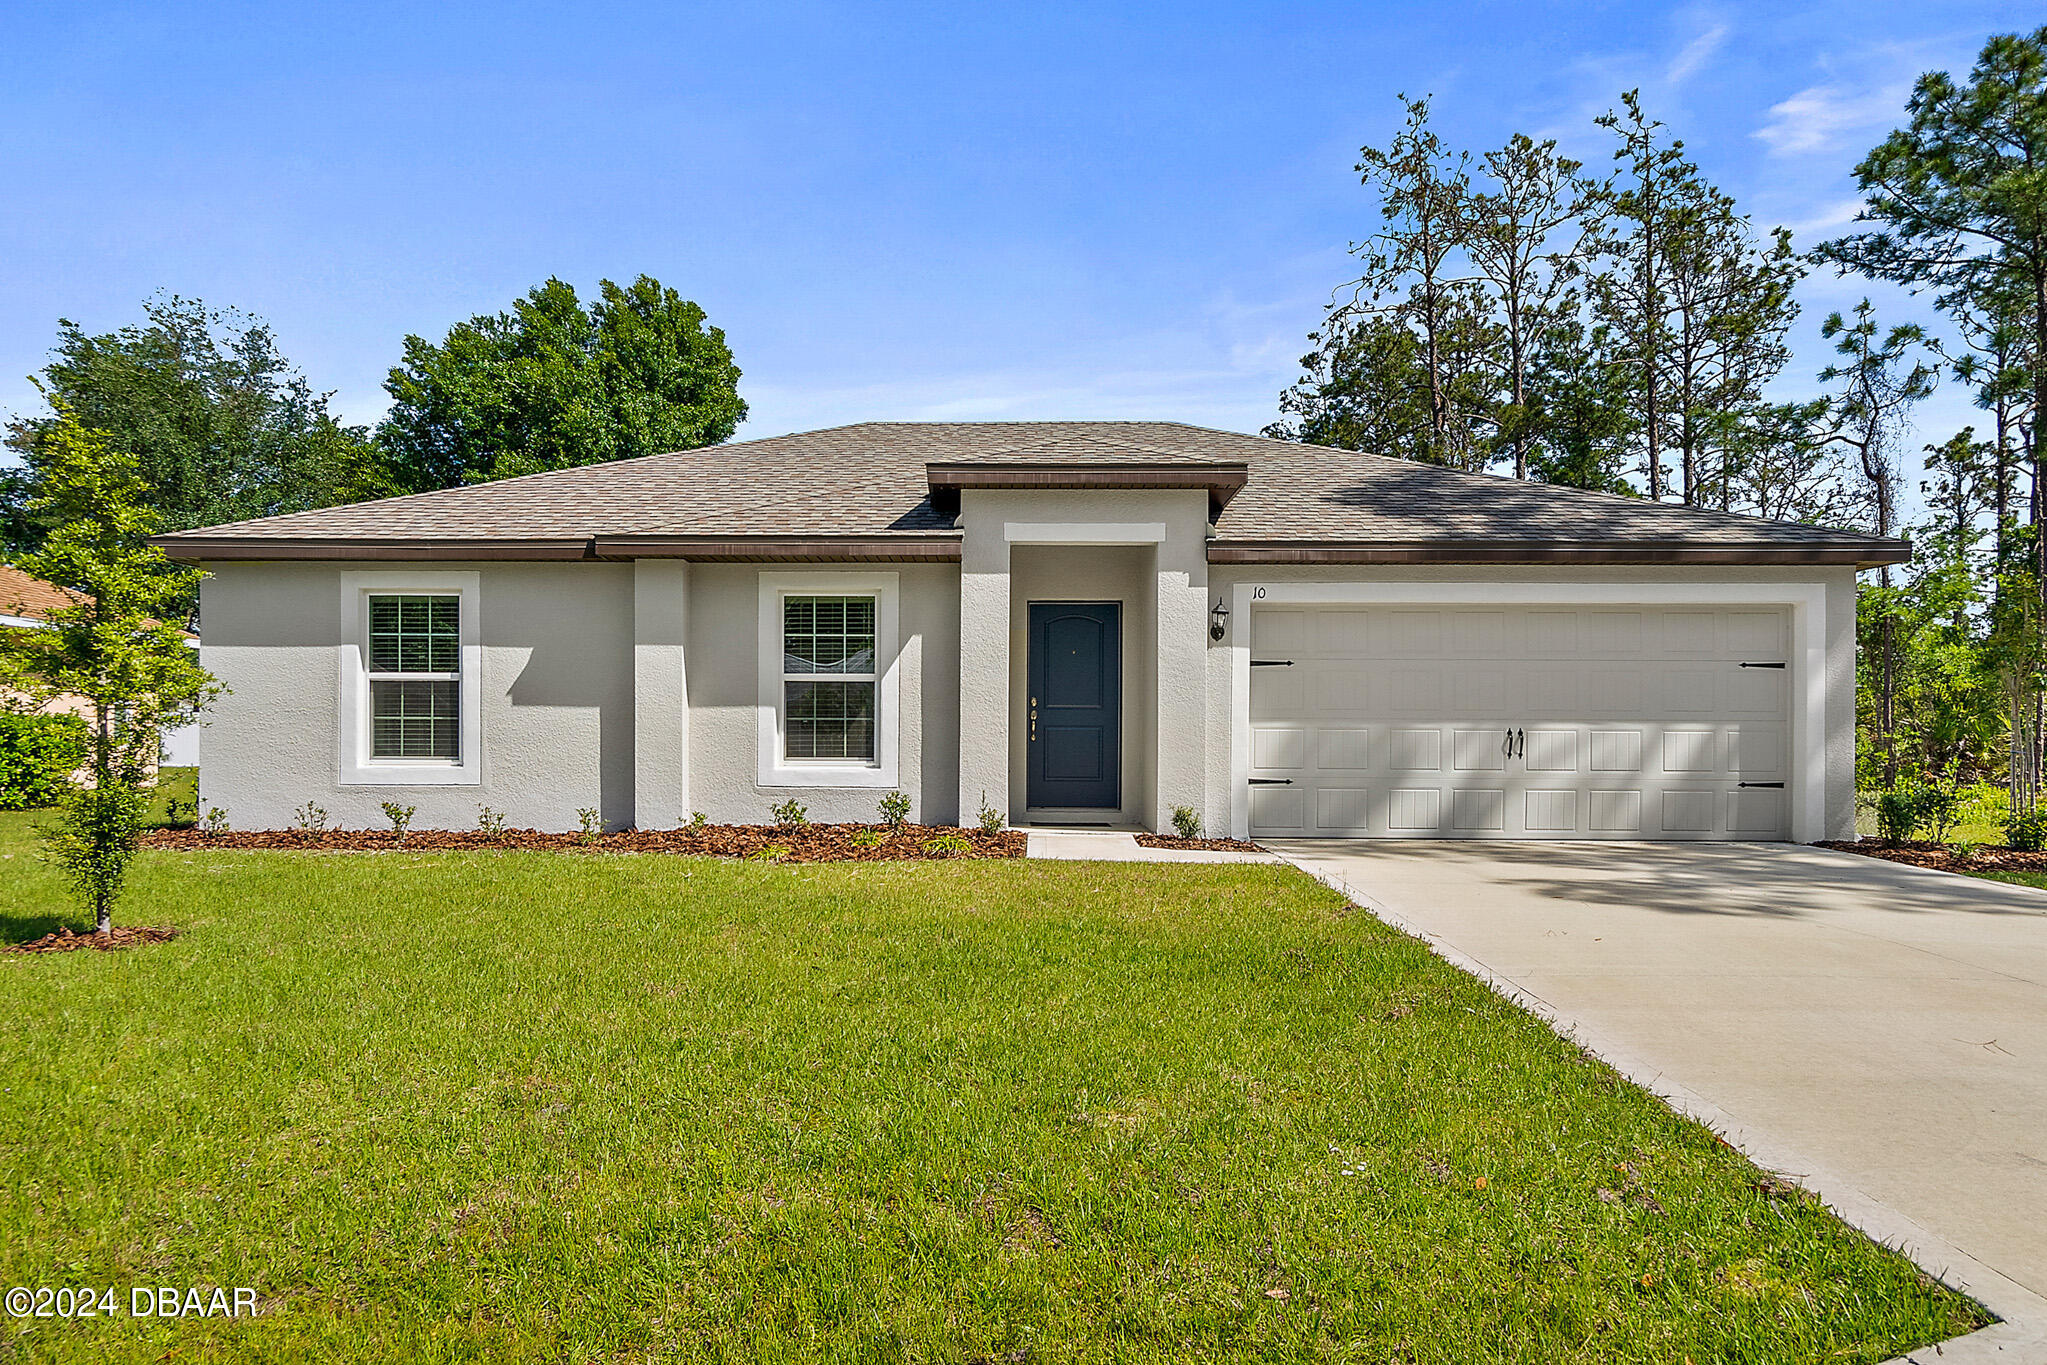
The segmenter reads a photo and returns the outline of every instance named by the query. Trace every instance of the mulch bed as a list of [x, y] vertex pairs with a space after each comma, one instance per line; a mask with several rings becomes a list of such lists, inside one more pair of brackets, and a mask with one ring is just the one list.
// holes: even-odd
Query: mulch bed
[[[401, 844], [390, 830], [232, 831], [215, 834], [196, 829], [165, 829], [146, 832], [140, 840], [144, 847], [187, 851], [286, 850], [341, 852], [534, 850], [605, 853], [664, 853], [746, 858], [777, 848], [784, 851], [776, 861], [793, 862], [927, 860], [951, 858], [1016, 858], [1025, 854], [1026, 835], [1010, 829], [990, 834], [977, 829], [913, 825], [808, 824], [803, 826], [711, 825], [699, 829], [629, 830], [590, 836], [523, 829], [490, 836], [477, 831], [413, 830]], [[925, 844], [943, 836], [967, 841], [965, 851], [927, 851]], [[884, 838], [869, 848], [854, 843], [854, 835], [879, 832]]]
[[1225, 838], [1196, 838], [1192, 839], [1148, 833], [1139, 833], [1134, 836], [1140, 846], [1153, 848], [1212, 851], [1255, 852], [1260, 851], [1257, 845], [1250, 841]]
[[61, 926], [56, 930], [34, 941], [0, 947], [0, 952], [20, 954], [51, 953], [91, 949], [109, 951], [135, 946], [166, 942], [178, 935], [176, 928], [143, 926], [114, 926], [108, 935], [93, 933], [79, 934]]
[[2023, 852], [2000, 847], [1978, 846], [1971, 857], [1965, 860], [1957, 856], [1952, 846], [1928, 842], [1893, 842], [1878, 840], [1822, 841], [1817, 846], [1943, 871], [1966, 873], [1989, 871], [2014, 872], [2047, 872], [2047, 852]]

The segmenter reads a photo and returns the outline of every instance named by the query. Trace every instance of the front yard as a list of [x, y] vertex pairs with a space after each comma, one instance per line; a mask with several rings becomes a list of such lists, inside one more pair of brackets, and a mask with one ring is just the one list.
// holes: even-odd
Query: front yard
[[[1978, 1325], [1981, 1314], [1561, 1042], [1543, 1026], [1300, 875], [1276, 868], [986, 862], [777, 866], [657, 855], [147, 852], [124, 918], [182, 927], [174, 942], [125, 952], [0, 957], [0, 1009], [10, 1040], [0, 1071], [0, 1285], [129, 1286], [254, 1286], [265, 1311], [249, 1321], [0, 1321], [0, 1356], [56, 1360], [924, 1360], [1877, 1361]], [[4, 817], [0, 940], [35, 938], [62, 914], [57, 882], [33, 860], [21, 817]]]

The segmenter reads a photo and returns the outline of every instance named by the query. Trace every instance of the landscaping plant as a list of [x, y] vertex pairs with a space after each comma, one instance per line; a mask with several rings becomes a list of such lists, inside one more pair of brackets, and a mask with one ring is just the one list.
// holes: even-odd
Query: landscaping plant
[[486, 805], [478, 805], [478, 830], [488, 838], [495, 840], [501, 838], [505, 829], [505, 814]]
[[901, 826], [907, 821], [911, 808], [910, 798], [904, 793], [899, 791], [891, 791], [881, 798], [879, 804], [879, 813], [883, 821], [892, 826]]
[[174, 620], [203, 575], [199, 570], [177, 567], [144, 540], [160, 528], [134, 455], [113, 450], [104, 434], [86, 428], [62, 400], [53, 400], [57, 416], [41, 430], [35, 494], [26, 505], [49, 530], [40, 548], [18, 560], [22, 571], [80, 594], [72, 602], [49, 613], [46, 628], [0, 631], [0, 686], [37, 703], [65, 694], [84, 698], [89, 708], [84, 775], [63, 798], [57, 818], [46, 830], [46, 853], [63, 871], [74, 895], [102, 935], [112, 933], [112, 907], [120, 894], [147, 806], [142, 784], [150, 778], [165, 725], [186, 722], [217, 695], [221, 688], [200, 666]]
[[34, 809], [56, 805], [68, 790], [74, 774], [84, 765], [89, 749], [88, 725], [78, 716], [66, 714], [38, 715], [0, 711], [0, 810]]
[[392, 826], [396, 844], [402, 847], [417, 807], [386, 800], [381, 803], [381, 808]]
[[2015, 851], [2038, 852], [2047, 847], [2047, 809], [2037, 805], [2028, 809], [2014, 811], [2007, 815], [2003, 827], [2007, 846]]
[[771, 812], [772, 824], [783, 827], [798, 827], [808, 824], [807, 808], [793, 797], [772, 807]]
[[1190, 805], [1177, 805], [1172, 810], [1172, 820], [1179, 837], [1191, 840], [1201, 838], [1202, 824], [1199, 815]]
[[1006, 821], [1004, 814], [991, 806], [988, 801], [986, 792], [983, 790], [978, 817], [979, 828], [985, 833], [998, 833], [1004, 828]]
[[329, 813], [325, 808], [310, 801], [294, 810], [293, 829], [308, 834], [318, 834], [326, 829]]
[[578, 812], [580, 840], [585, 843], [594, 842], [602, 830], [602, 823], [599, 811], [595, 808], [579, 808]]

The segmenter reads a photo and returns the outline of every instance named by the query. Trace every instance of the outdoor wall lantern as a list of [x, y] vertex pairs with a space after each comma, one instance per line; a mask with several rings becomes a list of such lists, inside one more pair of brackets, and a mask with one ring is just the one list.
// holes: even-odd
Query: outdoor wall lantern
[[1225, 637], [1228, 618], [1230, 614], [1229, 607], [1220, 598], [1211, 611], [1211, 622], [1209, 633], [1212, 640], [1220, 641]]

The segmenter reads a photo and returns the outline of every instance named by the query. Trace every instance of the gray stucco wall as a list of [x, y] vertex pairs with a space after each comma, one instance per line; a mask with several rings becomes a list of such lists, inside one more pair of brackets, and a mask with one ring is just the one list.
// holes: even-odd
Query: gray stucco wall
[[[804, 804], [813, 821], [874, 822], [885, 788], [763, 787], [758, 783], [758, 675], [759, 585], [761, 573], [833, 572], [835, 565], [705, 564], [692, 565], [687, 656], [691, 806], [715, 822], [756, 823], [768, 820], [769, 807], [792, 798]], [[952, 565], [887, 564], [858, 567], [897, 573], [899, 585], [899, 648], [900, 686], [898, 787], [912, 798], [912, 820], [942, 824], [957, 823], [956, 789], [959, 737], [959, 574]]]
[[201, 800], [224, 808], [238, 829], [285, 828], [299, 806], [311, 800], [345, 827], [384, 827], [383, 800], [415, 805], [416, 828], [474, 828], [480, 803], [504, 811], [515, 826], [575, 829], [579, 807], [597, 808], [608, 823], [630, 823], [633, 806], [633, 566], [610, 564], [431, 564], [422, 571], [473, 570], [480, 574], [482, 782], [465, 786], [341, 785], [337, 779], [338, 646], [342, 644], [340, 574], [363, 565], [306, 564], [215, 564], [201, 588], [202, 664], [232, 691], [218, 701], [200, 738]]

